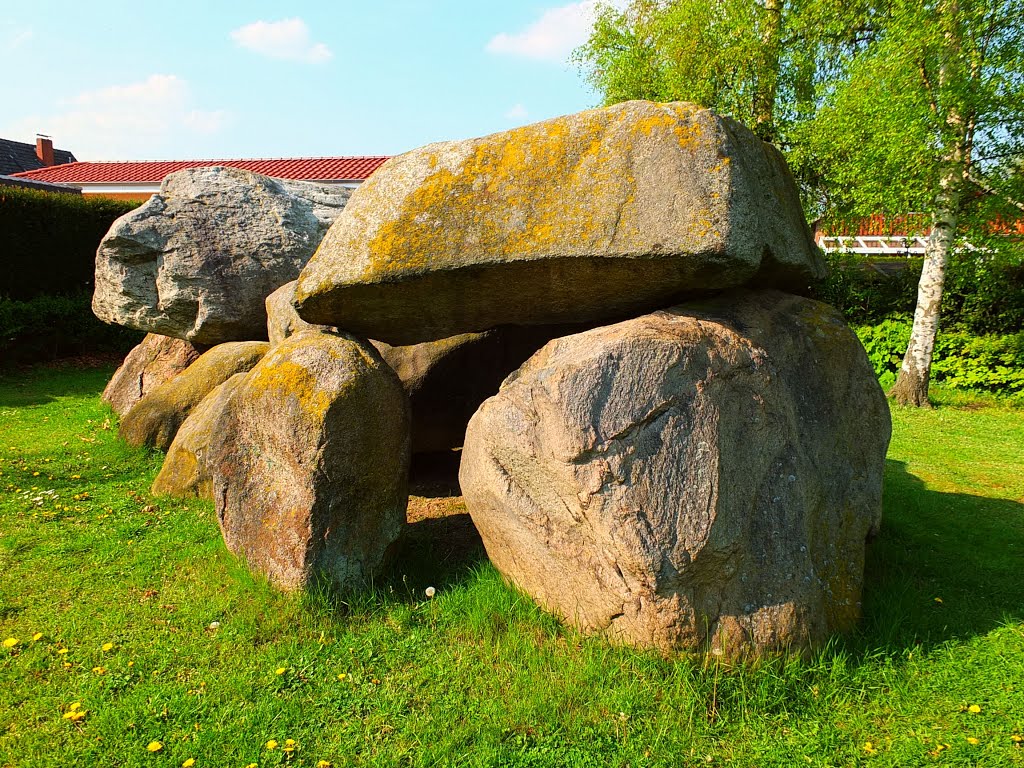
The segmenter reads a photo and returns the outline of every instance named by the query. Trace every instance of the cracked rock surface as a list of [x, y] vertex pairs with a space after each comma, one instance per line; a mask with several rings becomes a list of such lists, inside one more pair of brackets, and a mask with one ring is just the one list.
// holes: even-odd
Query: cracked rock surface
[[102, 394], [102, 400], [110, 405], [119, 416], [123, 416], [150, 391], [181, 373], [199, 357], [202, 351], [186, 341], [156, 334], [148, 334], [141, 343], [131, 350], [114, 374]]
[[741, 291], [703, 302], [683, 305], [552, 341], [505, 381], [498, 393], [483, 404], [468, 426], [460, 474], [465, 501], [493, 563], [508, 579], [554, 613], [585, 631], [604, 632], [614, 641], [664, 650], [705, 650], [730, 657], [779, 650], [802, 650], [854, 625], [859, 616], [866, 538], [880, 523], [882, 474], [891, 428], [888, 406], [861, 344], [836, 311], [827, 305], [774, 291]]

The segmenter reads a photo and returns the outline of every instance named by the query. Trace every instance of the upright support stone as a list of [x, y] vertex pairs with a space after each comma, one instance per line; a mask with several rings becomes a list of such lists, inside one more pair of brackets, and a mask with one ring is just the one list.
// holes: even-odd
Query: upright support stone
[[110, 405], [119, 416], [123, 416], [150, 391], [181, 373], [200, 356], [202, 350], [183, 340], [155, 334], [147, 334], [143, 341], [129, 352], [121, 365], [115, 372], [102, 394], [101, 399]]
[[510, 581], [567, 621], [585, 631], [605, 633], [615, 641], [664, 650], [703, 650], [727, 656], [806, 648], [853, 627], [860, 614], [866, 538], [879, 525], [884, 459], [891, 431], [887, 403], [860, 342], [833, 308], [806, 299], [770, 291], [729, 294], [703, 303], [683, 305], [551, 342], [506, 381], [497, 395], [484, 403], [469, 424], [459, 476], [467, 505], [493, 563]]
[[371, 345], [353, 337], [305, 330], [280, 343], [234, 388], [217, 423], [210, 450], [214, 499], [225, 542], [230, 550], [244, 557], [251, 567], [285, 589], [298, 589], [324, 581], [343, 589], [359, 586], [380, 575], [405, 522], [409, 453], [409, 403], [399, 380]]
[[229, 342], [213, 347], [198, 358], [186, 371], [156, 388], [138, 402], [120, 421], [119, 436], [132, 446], [147, 446], [165, 450], [170, 446], [179, 428], [193, 410], [212, 390], [237, 373], [250, 370], [266, 353], [269, 347], [268, 342]]

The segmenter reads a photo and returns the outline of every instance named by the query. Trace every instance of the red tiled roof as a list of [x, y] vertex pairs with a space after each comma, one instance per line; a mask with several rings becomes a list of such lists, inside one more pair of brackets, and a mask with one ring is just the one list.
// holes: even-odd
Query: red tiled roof
[[244, 169], [274, 177], [298, 180], [351, 181], [366, 179], [389, 158], [381, 156], [367, 157], [348, 157], [167, 161], [127, 162], [76, 162], [19, 173], [13, 176], [55, 183], [81, 184], [86, 183], [157, 183], [170, 173], [189, 168], [211, 166], [224, 166]]

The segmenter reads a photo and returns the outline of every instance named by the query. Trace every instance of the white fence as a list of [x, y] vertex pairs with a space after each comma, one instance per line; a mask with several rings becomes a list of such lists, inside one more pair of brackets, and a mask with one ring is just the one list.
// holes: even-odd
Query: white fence
[[912, 236], [822, 236], [818, 238], [818, 246], [827, 253], [836, 252], [870, 255], [884, 255], [901, 256], [924, 255], [928, 237], [924, 235]]

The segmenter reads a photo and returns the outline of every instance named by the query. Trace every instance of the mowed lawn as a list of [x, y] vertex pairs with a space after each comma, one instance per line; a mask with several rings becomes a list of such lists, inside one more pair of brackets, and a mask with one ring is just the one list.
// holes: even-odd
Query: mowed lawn
[[978, 398], [945, 396], [934, 411], [894, 410], [895, 432], [886, 471], [885, 523], [869, 550], [864, 622], [858, 634], [836, 640], [810, 660], [777, 660], [736, 668], [627, 650], [567, 631], [503, 583], [490, 566], [457, 503], [422, 488], [413, 505], [416, 516], [391, 580], [343, 601], [322, 595], [284, 596], [249, 574], [221, 543], [211, 504], [151, 498], [148, 491], [161, 457], [118, 445], [115, 419], [97, 397], [111, 370], [39, 369], [0, 376], [0, 642], [0, 711], [1, 766], [487, 766], [671, 766], [1024, 765], [1024, 414]]

